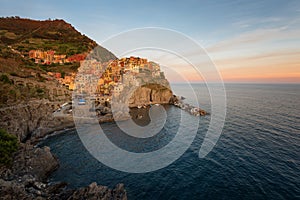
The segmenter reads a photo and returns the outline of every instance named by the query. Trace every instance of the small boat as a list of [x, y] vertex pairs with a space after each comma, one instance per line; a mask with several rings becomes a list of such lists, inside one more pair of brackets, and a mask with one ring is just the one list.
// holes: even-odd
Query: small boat
[[156, 104], [154, 105], [159, 106], [161, 104]]
[[137, 106], [138, 110], [139, 109], [143, 107], [140, 105]]
[[85, 105], [86, 104], [86, 100], [84, 99], [79, 99], [78, 104], [79, 105]]

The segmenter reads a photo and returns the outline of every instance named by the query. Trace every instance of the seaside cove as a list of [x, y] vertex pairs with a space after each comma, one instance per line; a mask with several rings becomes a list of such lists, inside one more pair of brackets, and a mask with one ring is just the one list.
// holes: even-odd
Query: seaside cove
[[[232, 84], [226, 86], [228, 93], [228, 115], [223, 134], [212, 152], [205, 159], [199, 159], [198, 152], [206, 132], [209, 121], [209, 115], [200, 119], [198, 133], [193, 143], [186, 153], [175, 162], [167, 167], [157, 171], [143, 174], [134, 174], [117, 171], [104, 165], [90, 155], [80, 141], [75, 129], [66, 131], [62, 134], [49, 138], [40, 144], [50, 146], [53, 152], [60, 159], [61, 167], [50, 176], [50, 182], [64, 181], [68, 182], [71, 189], [81, 187], [93, 181], [100, 182], [109, 186], [113, 186], [121, 181], [125, 186], [129, 199], [144, 199], [171, 198], [190, 199], [194, 197], [201, 198], [229, 198], [239, 199], [244, 197], [263, 198], [271, 198], [275, 197], [288, 198], [299, 194], [298, 182], [299, 174], [297, 159], [299, 155], [297, 151], [299, 140], [296, 133], [300, 127], [295, 126], [299, 120], [293, 106], [298, 105], [298, 85], [268, 85], [246, 84], [242, 85]], [[178, 127], [180, 109], [173, 106], [165, 106], [168, 117], [165, 127], [161, 132], [147, 140], [136, 140], [125, 135], [118, 128], [115, 123], [103, 123], [101, 127], [109, 139], [121, 148], [135, 152], [149, 152], [162, 147], [171, 141]], [[209, 111], [210, 103], [208, 92], [203, 84], [193, 85], [203, 108]], [[193, 104], [190, 94], [185, 90], [186, 86], [181, 84], [173, 86], [173, 92], [179, 92], [186, 97], [186, 102]], [[289, 99], [284, 108], [274, 109], [281, 105], [279, 101], [288, 97]], [[183, 117], [195, 117], [187, 112], [183, 112]], [[141, 119], [137, 123], [141, 125], [147, 124]], [[146, 112], [136, 108], [136, 112]], [[248, 116], [257, 116], [250, 120]], [[262, 98], [268, 102], [263, 103]], [[253, 153], [253, 147], [257, 148]], [[278, 98], [273, 98], [275, 94]]]

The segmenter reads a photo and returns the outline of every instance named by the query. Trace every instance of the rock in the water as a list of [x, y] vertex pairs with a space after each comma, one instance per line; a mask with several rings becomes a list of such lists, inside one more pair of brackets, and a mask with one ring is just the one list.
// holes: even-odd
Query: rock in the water
[[109, 188], [105, 186], [97, 185], [97, 183], [93, 182], [88, 187], [82, 188], [74, 192], [68, 199], [69, 200], [79, 200], [83, 199], [94, 200], [109, 200], [113, 199], [118, 200], [127, 200], [127, 197], [125, 189], [123, 184], [119, 184], [113, 189], [109, 189]]
[[36, 180], [45, 180], [49, 174], [55, 170], [59, 165], [57, 159], [51, 154], [50, 149], [49, 147], [38, 148], [34, 148], [32, 145], [28, 144], [21, 144], [20, 150], [17, 153], [14, 159], [14, 160], [11, 171], [16, 176], [22, 177], [24, 174], [33, 176]]
[[6, 181], [2, 179], [0, 179], [0, 195], [1, 193], [0, 199], [6, 200], [21, 199], [33, 199], [34, 196], [29, 193], [25, 190], [25, 188], [24, 184], [20, 183], [18, 183], [15, 181]]
[[57, 200], [64, 199], [101, 199], [105, 200], [107, 199], [126, 200], [127, 198], [123, 184], [119, 184], [113, 189], [93, 183], [87, 187], [76, 190], [72, 190], [66, 189], [66, 183], [48, 184], [44, 182], [50, 173], [58, 167], [58, 161], [51, 153], [49, 147], [38, 148], [26, 143], [21, 143], [18, 151], [14, 157], [14, 161], [10, 167], [0, 166], [0, 199], [9, 199], [13, 200], [18, 199], [53, 199]]

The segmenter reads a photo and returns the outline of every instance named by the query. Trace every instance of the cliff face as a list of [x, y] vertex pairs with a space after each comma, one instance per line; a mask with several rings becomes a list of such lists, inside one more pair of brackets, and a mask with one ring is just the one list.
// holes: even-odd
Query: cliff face
[[17, 136], [21, 142], [26, 142], [27, 139], [32, 141], [36, 139], [41, 138], [50, 133], [56, 130], [62, 129], [66, 127], [70, 127], [74, 126], [73, 120], [66, 118], [58, 118], [53, 116], [52, 113], [56, 107], [57, 109], [59, 102], [51, 102], [44, 100], [37, 100], [26, 103], [28, 104], [19, 104], [14, 106], [6, 107], [0, 109], [0, 126], [8, 131], [8, 132]]
[[27, 200], [39, 199], [43, 200], [50, 199], [112, 199], [127, 200], [126, 191], [123, 184], [119, 184], [113, 189], [93, 183], [86, 187], [75, 190], [65, 189], [66, 183], [48, 184], [44, 182], [50, 173], [59, 166], [57, 159], [52, 155], [48, 147], [40, 148], [36, 148], [29, 144], [25, 144], [21, 143], [20, 150], [16, 153], [14, 161], [10, 169], [0, 167], [0, 192], [1, 196], [0, 199], [29, 199]]
[[151, 95], [151, 89], [149, 88], [143, 88], [141, 87], [137, 89], [133, 94], [129, 100], [129, 103], [130, 107], [135, 107], [139, 105], [148, 104], [149, 104]]
[[168, 88], [163, 86], [157, 85], [147, 85], [145, 86], [139, 87], [139, 88], [135, 90], [135, 91], [129, 100], [129, 106], [132, 107], [136, 107], [140, 105], [146, 105], [159, 103], [157, 104], [168, 104], [173, 96], [173, 95], [172, 91]]
[[163, 104], [167, 104], [171, 101], [170, 100], [173, 96], [173, 94], [171, 90], [167, 89], [161, 90], [157, 90], [153, 89], [152, 91], [151, 89], [151, 95], [150, 97], [153, 103], [156, 104], [154, 103]]
[[90, 199], [96, 196], [100, 199], [126, 199], [126, 192], [121, 184], [114, 189], [109, 189], [103, 186], [93, 184], [77, 191], [65, 190], [65, 184], [58, 184], [50, 185], [43, 183], [51, 172], [57, 168], [59, 164], [57, 160], [47, 147], [41, 148], [32, 146], [41, 138], [54, 131], [75, 126], [72, 117], [53, 117], [52, 112], [59, 107], [57, 106], [71, 99], [65, 92], [60, 86], [55, 86], [57, 81], [46, 80], [43, 75], [46, 75], [45, 68], [50, 71], [59, 72], [60, 70], [73, 71], [77, 69], [77, 65], [51, 66], [44, 66], [36, 65], [33, 60], [28, 59], [28, 52], [31, 50], [54, 50], [58, 54], [64, 54], [68, 56], [79, 54], [85, 54], [94, 48], [94, 54], [98, 55], [98, 60], [102, 62], [106, 62], [112, 59], [116, 59], [116, 56], [106, 49], [97, 45], [96, 42], [78, 32], [74, 27], [62, 20], [48, 20], [42, 21], [26, 19], [21, 19], [18, 17], [12, 17], [8, 18], [0, 18], [0, 76], [2, 76], [0, 83], [0, 128], [6, 129], [9, 133], [17, 136], [20, 142], [20, 149], [15, 153], [12, 165], [8, 167], [0, 165], [0, 199]]
[[126, 191], [123, 184], [118, 184], [115, 188], [111, 189], [107, 187], [93, 183], [86, 187], [75, 190], [71, 190], [64, 188], [68, 183], [47, 184], [47, 179], [50, 173], [59, 167], [58, 161], [51, 152], [49, 147], [36, 147], [31, 144], [36, 142], [39, 139], [56, 130], [75, 126], [72, 118], [65, 117], [59, 118], [52, 115], [53, 110], [57, 107], [58, 102], [54, 103], [53, 102], [36, 100], [30, 102], [0, 109], [0, 127], [6, 129], [12, 134], [16, 135], [21, 142], [19, 150], [15, 153], [12, 165], [10, 167], [0, 166], [0, 194], [3, 199], [90, 199], [112, 199], [127, 200]]

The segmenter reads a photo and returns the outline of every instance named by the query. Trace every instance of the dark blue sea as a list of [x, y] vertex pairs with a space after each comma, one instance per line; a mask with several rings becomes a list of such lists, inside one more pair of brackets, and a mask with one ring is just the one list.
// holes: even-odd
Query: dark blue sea
[[[227, 104], [227, 113], [224, 128], [218, 142], [210, 153], [204, 158], [198, 158], [199, 150], [204, 138], [210, 120], [210, 116], [201, 117], [197, 134], [192, 144], [182, 156], [169, 166], [153, 172], [137, 174], [118, 171], [110, 168], [101, 163], [87, 152], [75, 130], [68, 130], [61, 134], [48, 138], [40, 144], [50, 146], [52, 152], [59, 158], [60, 166], [50, 177], [50, 182], [67, 181], [70, 188], [76, 188], [86, 186], [92, 182], [113, 187], [118, 183], [124, 183], [129, 199], [141, 199], [145, 200], [164, 199], [300, 199], [300, 85], [294, 84], [226, 84]], [[157, 149], [167, 144], [175, 136], [171, 128], [169, 133], [165, 133], [158, 137], [154, 137], [149, 141], [136, 142], [123, 135], [115, 123], [106, 123], [101, 125], [108, 135], [110, 140], [117, 143], [122, 148], [133, 151]], [[210, 112], [210, 99], [204, 84], [194, 84], [195, 91], [199, 99], [199, 106]], [[169, 127], [173, 127], [175, 132], [179, 108], [172, 106], [166, 106]], [[186, 102], [195, 103], [185, 85], [181, 84], [171, 85], [175, 93], [184, 96]], [[143, 143], [146, 147], [142, 147]]]

